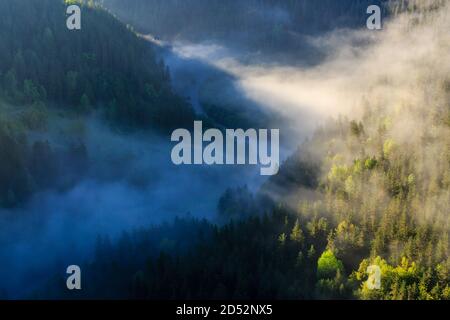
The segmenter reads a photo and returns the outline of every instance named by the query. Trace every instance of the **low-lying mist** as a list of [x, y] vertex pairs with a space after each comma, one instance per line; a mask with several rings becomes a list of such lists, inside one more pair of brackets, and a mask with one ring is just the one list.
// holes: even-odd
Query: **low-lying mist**
[[[355, 30], [338, 30], [316, 37], [311, 37], [308, 44], [326, 57], [321, 64], [292, 61], [267, 63], [268, 57], [260, 59], [219, 42], [188, 43], [179, 41], [169, 44], [170, 53], [165, 55], [167, 65], [172, 71], [173, 87], [193, 104], [199, 116], [204, 116], [204, 104], [209, 103], [253, 110], [259, 109], [275, 115], [277, 120], [267, 125], [276, 125], [290, 134], [282, 135], [283, 159], [313, 133], [315, 129], [329, 118], [344, 115], [358, 119], [363, 118], [366, 104], [378, 108], [391, 117], [390, 135], [398, 143], [417, 143], [428, 129], [448, 133], [448, 128], [430, 126], [428, 116], [422, 119], [423, 110], [435, 107], [437, 112], [443, 109], [448, 98], [438, 86], [449, 81], [450, 67], [449, 51], [450, 5], [445, 4], [439, 10], [420, 17], [405, 14], [385, 22], [383, 31]], [[96, 119], [87, 119], [81, 139], [86, 147], [88, 158], [88, 169], [73, 186], [64, 190], [45, 190], [34, 195], [28, 202], [15, 209], [0, 209], [0, 297], [24, 297], [55, 272], [65, 272], [53, 268], [62, 264], [80, 264], [91, 255], [96, 236], [105, 234], [115, 237], [123, 231], [171, 220], [175, 217], [188, 215], [215, 220], [219, 198], [226, 189], [246, 185], [255, 193], [264, 181], [259, 174], [259, 168], [244, 166], [174, 166], [170, 158], [171, 145], [169, 137], [150, 132], [128, 133], [116, 132]], [[444, 147], [437, 141], [427, 150], [431, 153], [420, 161], [421, 166], [433, 171], [433, 154]], [[58, 141], [51, 131], [46, 139]], [[317, 157], [326, 156], [319, 151]]]
[[[170, 138], [149, 132], [128, 134], [113, 132], [109, 127], [95, 119], [87, 119], [82, 140], [86, 146], [89, 165], [87, 171], [69, 188], [61, 190], [48, 190], [37, 193], [25, 204], [18, 208], [1, 210], [0, 237], [1, 248], [0, 254], [3, 264], [0, 273], [1, 293], [12, 297], [25, 294], [55, 272], [64, 272], [53, 268], [62, 264], [80, 264], [92, 254], [96, 238], [100, 235], [106, 235], [114, 239], [123, 232], [138, 228], [170, 221], [177, 217], [191, 216], [215, 221], [218, 200], [226, 189], [246, 185], [254, 191], [261, 181], [258, 168], [246, 166], [224, 166], [220, 167], [194, 166], [177, 166], [173, 164], [170, 157], [172, 145]], [[54, 145], [62, 139], [54, 138]]]
[[[172, 220], [176, 216], [188, 215], [215, 220], [219, 198], [227, 188], [249, 186], [255, 193], [264, 180], [259, 174], [259, 168], [248, 166], [174, 166], [170, 158], [172, 145], [169, 138], [152, 132], [130, 133], [116, 132], [96, 118], [83, 120], [83, 129], [76, 133], [77, 137], [85, 145], [88, 159], [88, 169], [70, 187], [62, 190], [49, 189], [36, 194], [19, 208], [1, 210], [1, 241], [0, 259], [4, 262], [0, 271], [0, 294], [11, 298], [25, 296], [44, 284], [47, 278], [56, 273], [64, 273], [60, 265], [81, 264], [93, 253], [96, 238], [101, 234], [115, 238], [124, 231]], [[333, 101], [340, 93], [333, 80], [327, 88], [320, 88], [323, 80], [316, 69], [250, 63], [253, 57], [219, 43], [192, 43], [175, 42], [162, 55], [171, 72], [174, 89], [188, 99], [200, 116], [204, 116], [202, 104], [207, 103], [250, 110], [250, 117], [257, 118], [260, 110], [266, 110], [277, 116], [277, 120], [265, 125], [275, 125], [282, 130], [282, 158], [286, 157], [297, 145], [311, 133], [318, 120], [344, 111], [332, 107]], [[57, 146], [65, 143], [55, 128], [46, 135], [33, 138], [49, 141], [51, 146]], [[52, 127], [70, 126], [70, 121], [55, 117]]]

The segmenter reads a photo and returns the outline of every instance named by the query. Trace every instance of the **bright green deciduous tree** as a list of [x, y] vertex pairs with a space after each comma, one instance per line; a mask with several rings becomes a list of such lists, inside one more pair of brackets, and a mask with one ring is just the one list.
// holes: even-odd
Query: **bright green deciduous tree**
[[338, 272], [342, 273], [344, 268], [342, 263], [334, 254], [331, 250], [325, 250], [322, 254], [318, 260], [317, 271], [317, 275], [319, 279], [334, 278]]

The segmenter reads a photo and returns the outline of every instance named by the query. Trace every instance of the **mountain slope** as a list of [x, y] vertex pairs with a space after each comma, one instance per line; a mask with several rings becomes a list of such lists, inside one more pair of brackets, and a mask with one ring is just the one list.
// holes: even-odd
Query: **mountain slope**
[[2, 86], [0, 92], [9, 102], [16, 104], [31, 104], [38, 101], [42, 101], [50, 105], [80, 113], [88, 112], [92, 109], [101, 108], [108, 118], [123, 125], [144, 127], [169, 128], [192, 122], [193, 114], [191, 107], [171, 92], [171, 87], [168, 72], [162, 62], [157, 60], [149, 43], [141, 39], [123, 24], [100, 8], [86, 6], [82, 6], [82, 29], [78, 31], [71, 31], [66, 28], [66, 6], [62, 1], [52, 0], [25, 0], [11, 1], [0, 2], [0, 74]]

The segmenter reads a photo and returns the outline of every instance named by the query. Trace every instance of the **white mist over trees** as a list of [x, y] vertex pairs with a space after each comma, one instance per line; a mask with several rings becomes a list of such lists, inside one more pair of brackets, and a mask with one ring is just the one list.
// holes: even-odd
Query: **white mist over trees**
[[[450, 63], [449, 54], [450, 6], [447, 1], [381, 1], [385, 30], [375, 33], [365, 28], [367, 1], [259, 0], [238, 1], [110, 0], [102, 1], [118, 18], [90, 2], [82, 6], [84, 34], [70, 34], [65, 27], [64, 4], [56, 0], [13, 0], [0, 3], [0, 147], [5, 151], [0, 156], [0, 263], [0, 297], [204, 299], [274, 298], [407, 299], [450, 299], [449, 207], [450, 169]], [[262, 181], [256, 168], [211, 167], [177, 168], [171, 164], [168, 132], [175, 128], [190, 126], [197, 117], [209, 128], [246, 127], [256, 123], [263, 128], [270, 120], [282, 124], [280, 142], [284, 141], [283, 131], [289, 129], [291, 142], [300, 148], [285, 161], [277, 175]], [[83, 271], [83, 292], [68, 292], [59, 276], [74, 259]], [[381, 290], [371, 291], [367, 283], [369, 265], [377, 265], [382, 273]], [[167, 68], [163, 61], [176, 57], [168, 65], [189, 64], [186, 78]], [[181, 94], [190, 81], [199, 91], [197, 102]], [[133, 30], [162, 38], [151, 44]], [[212, 45], [220, 53], [207, 54]]]

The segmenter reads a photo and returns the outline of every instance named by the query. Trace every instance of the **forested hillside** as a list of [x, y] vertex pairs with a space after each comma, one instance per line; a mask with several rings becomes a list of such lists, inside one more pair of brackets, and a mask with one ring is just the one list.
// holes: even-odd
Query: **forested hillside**
[[[82, 30], [72, 32], [66, 28], [66, 6], [62, 0], [8, 0], [0, 2], [0, 144], [2, 151], [0, 157], [0, 207], [16, 206], [36, 191], [55, 186], [67, 188], [87, 171], [88, 157], [84, 142], [76, 133], [82, 131], [85, 120], [92, 115], [98, 115], [113, 126], [127, 131], [138, 129], [166, 132], [170, 129], [193, 123], [194, 112], [189, 104], [172, 92], [169, 73], [162, 61], [158, 60], [150, 44], [102, 9], [88, 5], [82, 7]], [[48, 142], [54, 137], [66, 135], [52, 128], [66, 123], [64, 130], [69, 140], [56, 146]]]
[[[355, 60], [362, 72], [356, 76], [364, 94], [360, 101], [361, 117], [340, 117], [325, 124], [282, 166], [280, 173], [265, 184], [256, 197], [244, 189], [226, 191], [219, 204], [219, 211], [230, 220], [219, 227], [207, 222], [201, 228], [193, 227], [196, 235], [181, 240], [170, 232], [163, 232], [157, 240], [158, 249], [148, 252], [146, 244], [153, 230], [142, 230], [126, 234], [117, 243], [99, 242], [97, 256], [85, 265], [93, 272], [83, 294], [68, 297], [184, 298], [222, 299], [328, 298], [361, 299], [450, 299], [450, 67], [448, 56], [450, 45], [448, 38], [450, 7], [444, 0], [414, 7], [420, 15], [399, 14], [399, 19], [390, 25], [387, 32], [363, 60]], [[381, 270], [381, 289], [371, 290], [367, 285], [369, 265], [377, 265]], [[41, 296], [64, 294], [54, 285], [35, 294]], [[190, 229], [190, 225], [199, 226], [197, 221], [177, 220], [175, 224]], [[190, 239], [191, 247], [178, 250], [181, 243]], [[393, 55], [386, 61], [386, 51]], [[395, 55], [391, 48], [400, 48]]]
[[307, 0], [295, 0], [291, 1], [281, 0], [230, 0], [226, 1], [216, 0], [168, 0], [164, 1], [154, 0], [104, 0], [103, 4], [122, 19], [136, 27], [139, 32], [151, 33], [163, 39], [197, 41], [211, 40], [226, 41], [231, 45], [245, 47], [255, 50], [262, 50], [266, 52], [281, 52], [285, 50], [305, 49], [305, 42], [303, 36], [317, 34], [333, 30], [337, 28], [354, 28], [365, 24], [365, 13], [368, 5], [373, 4], [383, 5], [386, 1], [382, 0], [342, 0], [338, 1], [330, 0], [321, 1]]
[[[450, 299], [450, 41], [450, 3], [445, 0], [401, 0], [385, 1], [355, 0], [123, 0], [83, 1], [81, 31], [69, 31], [66, 27], [66, 3], [58, 0], [0, 0], [0, 264], [0, 297], [91, 299], [111, 298], [166, 299]], [[262, 128], [266, 122], [241, 103], [225, 110], [214, 104], [204, 106], [205, 115], [197, 116], [187, 100], [175, 94], [169, 70], [157, 56], [154, 46], [137, 33], [151, 33], [168, 41], [193, 41], [216, 40], [256, 50], [281, 51], [297, 57], [305, 39], [331, 32], [318, 40], [327, 43], [340, 28], [350, 28], [343, 42], [318, 66], [312, 63], [297, 70], [296, 59], [284, 69], [286, 76], [279, 88], [293, 79], [286, 75], [291, 71], [321, 81], [321, 91], [311, 101], [316, 102], [331, 91], [348, 94], [346, 102], [354, 104], [355, 112], [324, 121], [303, 144], [303, 137], [291, 137], [301, 145], [281, 166], [279, 173], [253, 190], [246, 186], [248, 175], [238, 175], [240, 187], [236, 187], [236, 180], [226, 180], [231, 171], [218, 172], [209, 167], [176, 167], [170, 162], [170, 143], [151, 137], [150, 132], [166, 133], [177, 127], [191, 128], [194, 119], [204, 118], [220, 126], [244, 126], [243, 118], [253, 116]], [[384, 15], [396, 18], [385, 22], [383, 31], [363, 37], [367, 4], [383, 4]], [[67, 291], [65, 271], [69, 260], [82, 266], [83, 290]], [[217, 215], [203, 221], [189, 210], [193, 206], [217, 202]], [[374, 290], [366, 285], [371, 264], [381, 269], [381, 288]], [[231, 79], [232, 95], [248, 94]], [[365, 45], [345, 47], [353, 38], [366, 40]], [[173, 219], [175, 210], [184, 210], [184, 218]], [[242, 68], [266, 68], [253, 61]], [[281, 107], [289, 117], [289, 102]], [[221, 191], [207, 190], [218, 184]], [[152, 218], [160, 223], [149, 227]], [[196, 84], [195, 76], [185, 81]], [[340, 83], [332, 88], [330, 79]], [[98, 234], [94, 251], [92, 239]]]
[[33, 105], [45, 103], [49, 106], [81, 113], [101, 108], [109, 119], [121, 124], [131, 126], [170, 128], [185, 123], [191, 123], [193, 112], [190, 107], [179, 98], [172, 94], [168, 72], [162, 62], [157, 60], [149, 43], [139, 38], [124, 25], [103, 10], [93, 7], [84, 6], [82, 10], [82, 28], [79, 32], [66, 29], [66, 6], [62, 1], [48, 0], [19, 0], [17, 1], [1, 1], [0, 6], [0, 36], [2, 40], [0, 46], [0, 72], [2, 84], [0, 93], [6, 102], [18, 105]]
[[[450, 299], [449, 218], [448, 213], [449, 199], [450, 147], [448, 118], [439, 117], [430, 122], [448, 134], [423, 142], [420, 148], [433, 149], [437, 152], [428, 155], [438, 162], [433, 169], [424, 167], [427, 156], [419, 160], [416, 152], [411, 152], [388, 138], [387, 119], [375, 125], [377, 129], [370, 134], [374, 119], [368, 116], [365, 121], [359, 123], [343, 119], [329, 125], [327, 129], [318, 133], [306, 148], [319, 144], [329, 146], [329, 156], [324, 161], [324, 167], [329, 169], [322, 177], [317, 175], [319, 200], [299, 200], [297, 209], [292, 209], [292, 203], [268, 211], [252, 217], [242, 216], [253, 202], [251, 195], [246, 201], [242, 197], [242, 190], [235, 194], [239, 202], [227, 201], [234, 212], [239, 212], [243, 218], [220, 227], [206, 225], [187, 238], [173, 238], [174, 233], [165, 232], [158, 241], [161, 254], [157, 254], [158, 250], [149, 253], [146, 245], [155, 234], [150, 230], [127, 234], [113, 246], [110, 242], [99, 242], [97, 250], [100, 254], [85, 268], [92, 271], [86, 290], [80, 297], [98, 297], [192, 299], [324, 299], [336, 298], [387, 299]], [[382, 273], [382, 290], [369, 290], [366, 285], [367, 267], [372, 264], [380, 266]], [[282, 176], [311, 173], [305, 164], [293, 157], [281, 172]], [[347, 166], [335, 147], [341, 142], [362, 152]], [[182, 244], [187, 243], [196, 245], [187, 252], [176, 249]], [[190, 221], [179, 221], [174, 224], [190, 229]], [[72, 297], [61, 289], [49, 292]], [[214, 230], [209, 239], [201, 236]], [[297, 187], [310, 188], [298, 181]], [[296, 190], [292, 186], [283, 192]], [[149, 259], [144, 264], [142, 254]], [[434, 148], [442, 143], [442, 148]]]
[[380, 4], [384, 1], [351, 0], [337, 1], [329, 0], [323, 1], [301, 0], [290, 1], [274, 0], [250, 0], [244, 1], [234, 0], [224, 1], [214, 0], [210, 1], [196, 0], [170, 0], [166, 1], [148, 0], [107, 0], [102, 3], [130, 23], [136, 24], [138, 29], [166, 37], [179, 37], [192, 40], [200, 37], [211, 36], [226, 37], [235, 36], [239, 33], [247, 33], [255, 35], [254, 31], [259, 30], [260, 36], [264, 33], [273, 31], [278, 36], [289, 29], [304, 34], [309, 34], [324, 31], [329, 31], [337, 27], [352, 27], [359, 26], [365, 22], [365, 17], [359, 12], [365, 12], [369, 4]]

